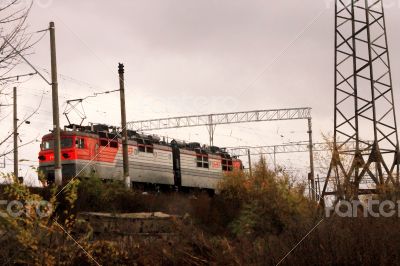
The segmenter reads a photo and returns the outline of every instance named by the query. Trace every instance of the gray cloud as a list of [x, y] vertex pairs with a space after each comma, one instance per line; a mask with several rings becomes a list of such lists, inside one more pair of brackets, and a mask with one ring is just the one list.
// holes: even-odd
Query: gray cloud
[[[29, 22], [32, 29], [46, 28], [50, 20], [56, 20], [59, 69], [61, 73], [98, 86], [98, 90], [118, 88], [117, 62], [125, 62], [128, 93], [128, 119], [133, 120], [176, 115], [283, 107], [298, 107], [309, 106], [313, 108], [315, 138], [320, 139], [319, 132], [333, 131], [333, 36], [334, 30], [332, 1], [299, 1], [189, 0], [107, 1], [103, 0], [71, 1], [39, 0], [35, 5]], [[292, 141], [305, 139], [305, 125], [296, 123], [248, 125], [249, 130], [234, 126], [230, 128], [221, 127], [216, 139], [224, 145], [243, 144], [278, 144], [283, 139], [276, 133], [278, 129], [288, 132]], [[400, 79], [397, 74], [400, 69], [400, 51], [395, 48], [400, 46], [400, 38], [398, 28], [400, 24], [400, 6], [393, 0], [386, 11], [396, 98], [398, 103]], [[90, 121], [119, 124], [118, 95], [109, 95], [91, 99], [85, 106]], [[67, 99], [83, 97], [92, 94], [96, 90], [69, 80], [60, 80], [61, 106]], [[32, 134], [45, 134], [51, 126], [51, 112], [48, 97], [31, 129]], [[29, 58], [38, 66], [49, 67], [48, 39], [44, 39], [36, 48], [36, 54]], [[291, 41], [324, 9], [327, 10], [255, 82], [258, 76]], [[207, 143], [205, 128], [170, 132], [182, 138], [197, 138]], [[46, 86], [36, 78], [23, 86], [39, 91]], [[27, 150], [26, 155], [35, 160], [38, 145]], [[26, 106], [33, 105], [38, 99], [21, 96]], [[235, 139], [230, 136], [232, 129]], [[241, 144], [237, 139], [244, 140]]]

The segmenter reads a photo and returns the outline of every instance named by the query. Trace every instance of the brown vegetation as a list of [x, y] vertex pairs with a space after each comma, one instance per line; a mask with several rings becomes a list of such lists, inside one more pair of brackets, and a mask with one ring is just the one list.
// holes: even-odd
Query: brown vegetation
[[[400, 260], [397, 245], [400, 241], [400, 225], [397, 218], [324, 218], [322, 212], [315, 203], [309, 201], [304, 195], [304, 187], [290, 185], [287, 177], [277, 176], [266, 168], [265, 162], [261, 160], [251, 178], [242, 173], [234, 173], [226, 177], [221, 186], [222, 193], [211, 198], [206, 195], [197, 196], [177, 194], [144, 195], [134, 191], [128, 191], [119, 183], [104, 183], [94, 178], [72, 185], [61, 194], [60, 201], [54, 196], [55, 190], [49, 190], [41, 196], [16, 183], [8, 187], [4, 192], [8, 198], [21, 200], [46, 198], [56, 205], [56, 209], [51, 217], [41, 219], [32, 213], [17, 218], [1, 217], [2, 245], [0, 259], [2, 264], [13, 263], [41, 265], [88, 265], [97, 263], [106, 265], [276, 265], [304, 238], [304, 240], [282, 261], [282, 265], [398, 265]], [[74, 216], [79, 211], [129, 212], [148, 211], [162, 211], [186, 216], [183, 220], [176, 220], [175, 230], [177, 234], [166, 238], [161, 237], [145, 238], [137, 236], [125, 237], [92, 237], [89, 229], [83, 234], [73, 234]], [[391, 193], [390, 197], [396, 200], [396, 193]], [[320, 224], [305, 237], [316, 224]]]

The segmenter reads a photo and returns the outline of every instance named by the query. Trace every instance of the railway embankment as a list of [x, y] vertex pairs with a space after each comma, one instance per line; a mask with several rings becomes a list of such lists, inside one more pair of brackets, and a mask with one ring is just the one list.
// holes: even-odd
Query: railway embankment
[[[12, 257], [14, 263], [46, 265], [137, 265], [275, 265], [284, 258], [283, 265], [396, 265], [400, 258], [396, 245], [400, 242], [400, 224], [397, 217], [343, 217], [337, 216], [325, 217], [323, 210], [305, 196], [305, 185], [291, 182], [291, 177], [287, 175], [276, 175], [265, 167], [265, 162], [261, 161], [255, 168], [252, 177], [237, 172], [226, 176], [221, 186], [222, 193], [211, 197], [207, 194], [191, 195], [175, 193], [160, 193], [148, 194], [133, 190], [127, 190], [120, 183], [104, 183], [95, 179], [83, 180], [72, 184], [57, 196], [57, 188], [33, 190], [16, 183], [3, 188], [2, 195], [9, 201], [31, 202], [46, 200], [54, 207], [48, 210], [48, 216], [38, 216], [35, 208], [24, 207], [19, 216], [0, 216], [1, 245], [0, 262], [5, 263]], [[399, 194], [394, 190], [389, 195], [381, 195], [394, 201]], [[47, 204], [40, 210], [45, 213]]]

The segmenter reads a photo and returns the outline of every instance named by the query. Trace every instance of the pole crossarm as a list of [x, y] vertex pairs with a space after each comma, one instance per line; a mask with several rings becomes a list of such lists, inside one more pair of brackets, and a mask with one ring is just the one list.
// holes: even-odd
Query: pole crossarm
[[126, 124], [130, 130], [136, 130], [140, 131], [144, 130], [148, 131], [153, 130], [169, 129], [187, 127], [208, 126], [226, 124], [242, 123], [266, 121], [294, 120], [307, 119], [311, 119], [311, 108], [308, 107], [304, 108], [277, 109], [269, 110], [262, 110], [238, 112], [224, 113], [201, 115], [175, 117], [156, 119], [136, 121], [132, 121]]

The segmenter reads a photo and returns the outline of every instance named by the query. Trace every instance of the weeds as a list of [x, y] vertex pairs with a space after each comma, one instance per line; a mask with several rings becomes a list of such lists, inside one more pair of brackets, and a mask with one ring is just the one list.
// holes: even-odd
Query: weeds
[[[94, 177], [73, 183], [58, 196], [56, 187], [38, 191], [34, 191], [14, 181], [4, 189], [3, 194], [8, 200], [16, 200], [24, 202], [48, 200], [54, 208], [51, 216], [39, 217], [33, 209], [24, 207], [20, 216], [16, 217], [5, 216], [0, 218], [1, 245], [0, 258], [2, 264], [59, 265], [93, 265], [97, 263], [104, 265], [276, 265], [317, 223], [321, 222], [295, 250], [283, 261], [283, 265], [395, 265], [400, 261], [397, 245], [400, 241], [400, 224], [397, 218], [342, 218], [338, 217], [324, 218], [316, 203], [310, 201], [304, 196], [305, 186], [290, 184], [290, 176], [277, 176], [266, 167], [265, 161], [261, 160], [254, 168], [254, 172], [251, 177], [241, 172], [234, 172], [226, 176], [219, 188], [221, 193], [213, 197], [202, 195], [195, 197], [175, 193], [146, 195], [134, 190], [126, 190], [121, 182], [104, 182]], [[90, 224], [83, 232], [75, 233], [76, 213], [81, 211], [120, 212], [161, 211], [180, 215], [185, 218], [176, 221], [174, 235], [167, 238], [158, 237], [146, 238], [135, 236], [110, 236], [106, 238], [94, 235]], [[379, 199], [398, 199], [399, 192], [393, 188], [385, 188]]]

